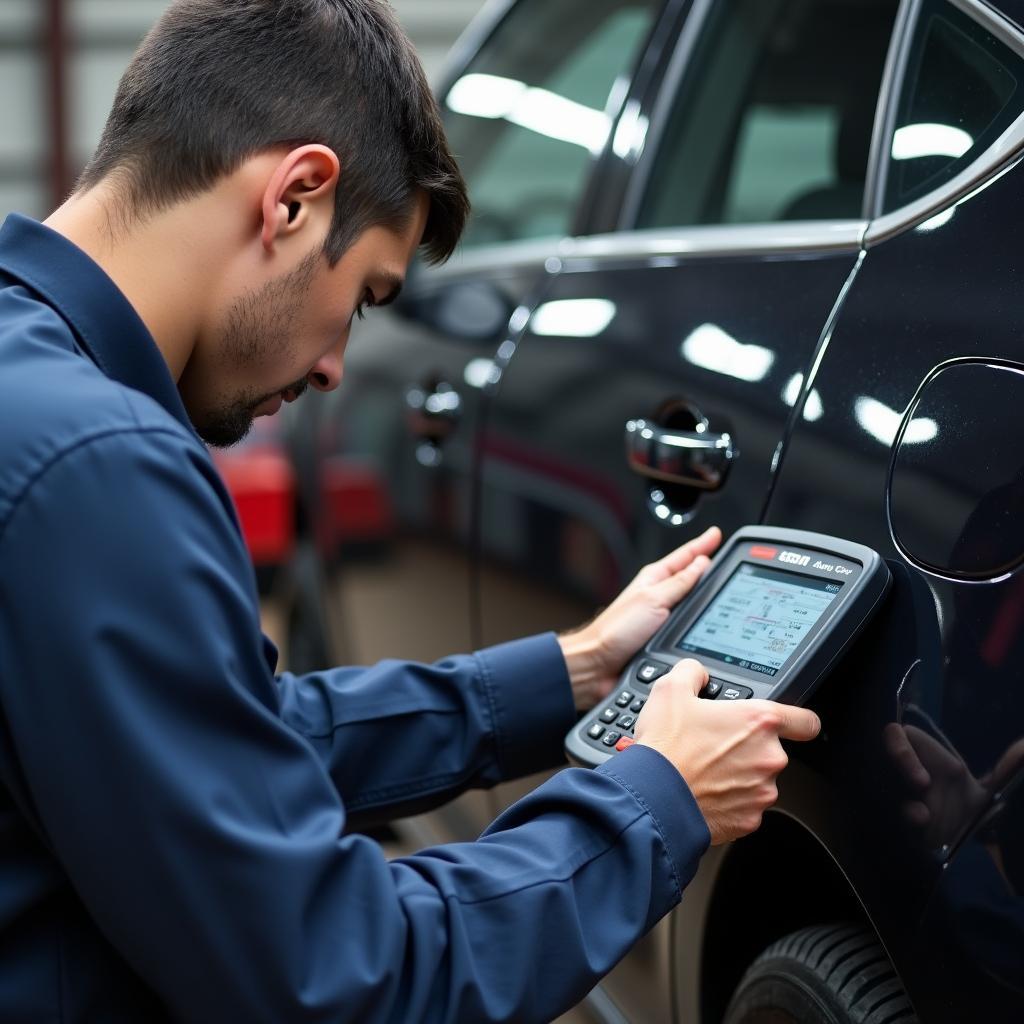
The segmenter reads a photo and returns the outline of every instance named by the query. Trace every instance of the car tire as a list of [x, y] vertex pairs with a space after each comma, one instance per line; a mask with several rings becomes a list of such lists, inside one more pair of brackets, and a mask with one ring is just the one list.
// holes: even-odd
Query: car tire
[[836, 924], [806, 928], [781, 938], [765, 949], [749, 967], [734, 994], [725, 1015], [724, 1024], [916, 1024], [917, 1018], [900, 979], [874, 933], [860, 925]]

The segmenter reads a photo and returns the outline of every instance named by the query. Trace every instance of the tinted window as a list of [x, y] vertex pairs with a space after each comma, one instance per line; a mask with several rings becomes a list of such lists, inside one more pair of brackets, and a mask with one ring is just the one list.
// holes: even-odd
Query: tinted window
[[715, 5], [688, 66], [656, 158], [639, 220], [642, 227], [859, 217], [878, 90], [897, 5], [895, 0], [807, 2], [803, 0], [735, 0]]
[[923, 195], [948, 181], [986, 149], [1021, 111], [1024, 61], [986, 30], [950, 4], [933, 0], [925, 3], [918, 24], [901, 93], [891, 145], [884, 207], [887, 212]]
[[607, 141], [611, 120], [628, 84], [628, 77], [663, 0], [521, 0], [445, 97], [446, 126], [451, 144], [469, 184], [474, 213], [464, 242], [466, 246], [567, 234], [590, 166]]

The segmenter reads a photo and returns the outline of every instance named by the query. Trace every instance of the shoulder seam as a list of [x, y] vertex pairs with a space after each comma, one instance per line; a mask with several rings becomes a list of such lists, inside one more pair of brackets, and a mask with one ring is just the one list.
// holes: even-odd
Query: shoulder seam
[[0, 544], [2, 544], [7, 528], [30, 491], [48, 472], [66, 457], [95, 442], [118, 436], [135, 436], [153, 434], [161, 434], [181, 440], [187, 440], [178, 431], [164, 426], [130, 428], [125, 427], [111, 428], [89, 434], [57, 452], [39, 465], [33, 473], [28, 476], [21, 489], [12, 497], [9, 512], [0, 523]]

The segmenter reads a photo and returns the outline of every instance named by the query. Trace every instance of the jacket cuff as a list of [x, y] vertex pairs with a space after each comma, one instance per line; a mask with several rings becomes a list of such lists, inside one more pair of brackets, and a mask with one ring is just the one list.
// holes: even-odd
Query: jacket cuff
[[577, 720], [567, 669], [560, 645], [552, 632], [491, 647], [477, 652], [476, 657], [482, 668], [482, 678], [492, 714], [498, 766], [503, 780], [509, 780], [564, 764], [563, 742], [566, 734]]
[[704, 818], [683, 776], [669, 760], [652, 748], [636, 744], [611, 758], [595, 770], [615, 780], [632, 794], [649, 815], [662, 838], [666, 852], [673, 866], [678, 890], [676, 901], [681, 897], [682, 891], [695, 875], [701, 858], [710, 845], [710, 833]]

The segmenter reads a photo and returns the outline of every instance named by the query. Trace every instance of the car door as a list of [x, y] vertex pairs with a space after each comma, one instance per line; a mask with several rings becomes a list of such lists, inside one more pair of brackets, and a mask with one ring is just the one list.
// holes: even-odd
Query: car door
[[483, 561], [482, 642], [493, 642], [541, 625], [536, 605], [513, 613], [502, 597], [505, 568], [521, 583], [530, 578], [542, 594], [561, 592], [588, 610], [609, 599], [640, 565], [715, 521], [727, 529], [757, 519], [803, 374], [860, 251], [864, 178], [875, 105], [897, 3], [812, 5], [783, 1], [694, 5], [658, 98], [641, 155], [622, 144], [617, 159], [638, 163], [619, 207], [620, 229], [572, 239], [548, 263], [539, 301], [522, 337], [506, 356], [485, 419], [481, 519]]
[[[544, 290], [520, 340], [508, 352], [485, 411], [479, 508], [481, 640], [490, 643], [539, 629], [571, 627], [613, 596], [638, 568], [714, 522], [727, 531], [759, 519], [804, 381], [834, 309], [860, 259], [865, 175], [879, 88], [897, 8], [895, 1], [863, 5], [752, 1], [693, 5], [650, 114], [650, 129], [612, 143], [612, 158], [632, 164], [629, 186], [618, 200], [618, 229], [573, 239], [547, 267]], [[668, 983], [662, 975], [666, 929], [659, 929], [604, 984], [614, 1001], [634, 1019], [668, 1020]], [[509, 786], [498, 797], [511, 800], [523, 787]], [[645, 97], [631, 97], [642, 117]]]
[[[984, 4], [927, 0], [917, 6], [895, 80], [863, 261], [805, 397], [810, 399], [788, 446], [768, 512], [768, 522], [838, 534], [872, 545], [889, 558], [897, 584], [872, 636], [823, 692], [820, 708], [830, 734], [827, 754], [809, 766], [799, 751], [793, 783], [812, 774], [824, 782], [839, 828], [828, 830], [791, 789], [780, 806], [820, 828], [897, 966], [922, 1021], [1024, 1020], [1024, 905], [1021, 901], [1024, 840], [1024, 697], [1020, 669], [1024, 597], [1020, 567], [1024, 557], [1024, 323], [1018, 228], [1024, 213], [1024, 41], [1018, 4], [1006, 5], [1016, 24]], [[916, 782], [906, 765], [925, 768]]]

